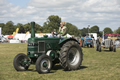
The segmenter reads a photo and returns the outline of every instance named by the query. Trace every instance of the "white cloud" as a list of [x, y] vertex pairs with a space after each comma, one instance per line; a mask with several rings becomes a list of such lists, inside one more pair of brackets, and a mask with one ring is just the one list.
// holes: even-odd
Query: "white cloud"
[[69, 22], [75, 25], [80, 29], [84, 28], [82, 27], [87, 27], [88, 25], [92, 26], [97, 25], [101, 28], [99, 29], [102, 30], [106, 27], [110, 27], [113, 30], [117, 29], [120, 25], [120, 5], [120, 1], [118, 0], [59, 0], [61, 1], [55, 0], [30, 0], [30, 1], [27, 6], [28, 7], [23, 7], [17, 6], [11, 3], [10, 3], [6, 0], [1, 0], [0, 7], [0, 22], [4, 22], [5, 23], [10, 20], [12, 20], [15, 24], [20, 23], [27, 23], [33, 21], [37, 22], [38, 24], [42, 25], [50, 15], [58, 15], [62, 20], [63, 21]]

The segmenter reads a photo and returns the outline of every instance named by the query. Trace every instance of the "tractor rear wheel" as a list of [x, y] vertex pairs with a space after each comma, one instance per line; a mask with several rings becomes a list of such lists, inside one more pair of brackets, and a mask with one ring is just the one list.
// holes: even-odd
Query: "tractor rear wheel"
[[116, 46], [114, 44], [113, 51], [116, 52]]
[[82, 49], [81, 48], [77, 42], [73, 41], [69, 41], [67, 42], [61, 47], [60, 54], [60, 59], [59, 57], [61, 64], [61, 65], [64, 69], [65, 70], [78, 70], [76, 69], [80, 68], [80, 66], [82, 62], [83, 58], [82, 60], [83, 56]]
[[99, 47], [99, 43], [97, 41], [96, 46], [96, 51], [98, 51]]
[[39, 56], [36, 62], [36, 69], [39, 74], [42, 73], [46, 73], [50, 72], [50, 71], [52, 67], [52, 61], [50, 57], [46, 55], [42, 55], [40, 56]]
[[87, 44], [87, 47], [89, 47], [89, 44]]
[[91, 44], [90, 47], [93, 48], [94, 48], [94, 44]]
[[109, 47], [109, 51], [113, 51], [113, 47]]
[[113, 51], [114, 47], [110, 46], [113, 45], [112, 39], [110, 43], [109, 51]]
[[19, 55], [16, 55], [13, 61], [13, 65], [16, 70], [19, 71], [24, 71], [28, 69], [30, 65], [26, 64], [29, 60], [29, 59], [25, 54], [21, 53], [17, 54]]

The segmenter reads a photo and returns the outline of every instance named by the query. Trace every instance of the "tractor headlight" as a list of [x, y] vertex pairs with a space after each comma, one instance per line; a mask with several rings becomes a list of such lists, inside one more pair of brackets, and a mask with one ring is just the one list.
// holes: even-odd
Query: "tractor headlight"
[[28, 46], [35, 46], [35, 44], [33, 43], [28, 43]]

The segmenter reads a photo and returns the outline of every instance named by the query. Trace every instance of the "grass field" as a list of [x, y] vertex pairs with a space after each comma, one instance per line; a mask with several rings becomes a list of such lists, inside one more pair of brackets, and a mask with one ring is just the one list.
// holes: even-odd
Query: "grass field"
[[83, 48], [83, 59], [84, 59], [81, 66], [81, 69], [74, 71], [63, 71], [62, 67], [60, 65], [56, 65], [52, 71], [51, 69], [51, 72], [47, 74], [38, 74], [35, 68], [35, 65], [31, 65], [28, 70], [28, 71], [17, 72], [14, 68], [13, 65], [13, 60], [15, 56], [19, 53], [25, 53], [26, 55], [27, 49], [27, 44], [22, 43], [18, 44], [1, 43], [0, 46], [0, 80], [120, 80], [120, 49], [117, 49], [117, 52], [109, 52], [108, 50], [102, 49], [102, 52], [98, 52], [94, 49], [96, 48]]

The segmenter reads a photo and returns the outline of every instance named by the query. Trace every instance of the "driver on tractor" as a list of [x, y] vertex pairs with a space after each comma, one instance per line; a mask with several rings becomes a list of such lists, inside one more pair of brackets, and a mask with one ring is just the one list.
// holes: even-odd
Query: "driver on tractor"
[[63, 38], [67, 37], [67, 27], [65, 26], [66, 22], [65, 21], [60, 23], [59, 32], [58, 33], [52, 32], [53, 37], [55, 35], [57, 35], [57, 37], [61, 37], [62, 35]]
[[108, 37], [104, 32], [104, 35], [102, 35], [102, 45], [104, 45], [104, 40], [109, 38]]

